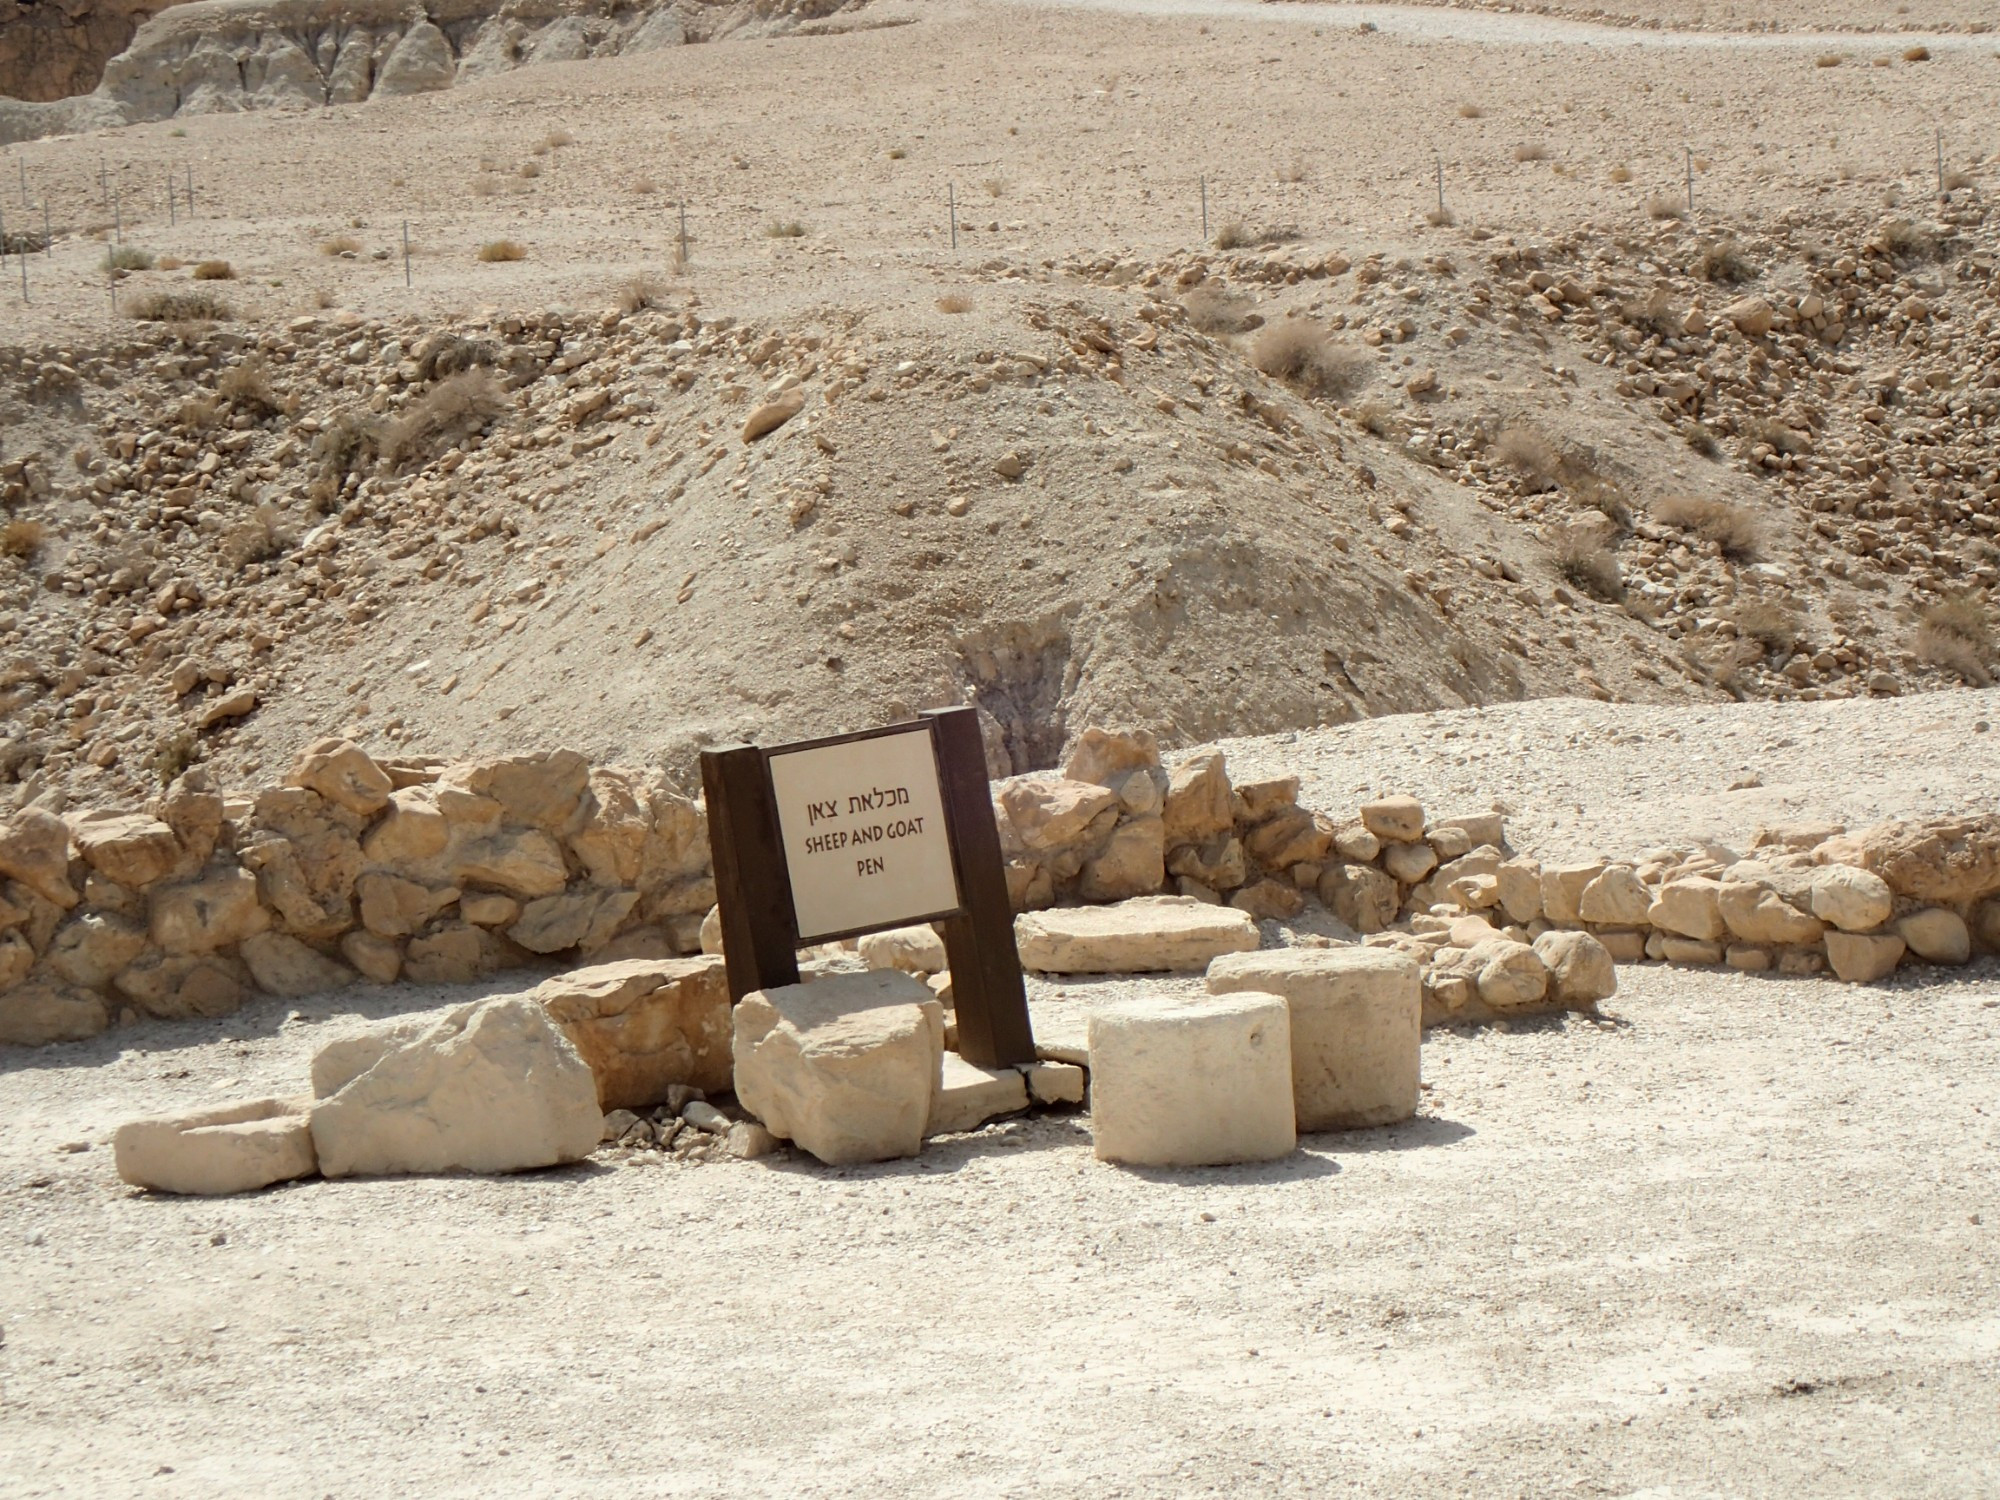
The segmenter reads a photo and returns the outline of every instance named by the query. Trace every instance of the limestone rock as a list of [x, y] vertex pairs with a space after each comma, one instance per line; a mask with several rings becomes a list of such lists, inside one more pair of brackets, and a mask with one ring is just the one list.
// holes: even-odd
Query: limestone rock
[[1726, 929], [1719, 907], [1720, 882], [1704, 877], [1686, 877], [1662, 883], [1646, 914], [1646, 921], [1655, 928], [1673, 934], [1710, 942], [1722, 937]]
[[1546, 996], [1550, 976], [1546, 965], [1531, 946], [1502, 937], [1482, 941], [1468, 951], [1467, 966], [1477, 965], [1475, 981], [1480, 1000], [1496, 1011], [1518, 1010], [1535, 1005]]
[[258, 880], [241, 866], [228, 865], [191, 882], [154, 888], [150, 902], [150, 929], [153, 942], [168, 954], [205, 954], [240, 943], [244, 939], [269, 927], [271, 917], [259, 901]]
[[342, 988], [354, 982], [354, 972], [287, 934], [266, 932], [244, 939], [239, 952], [258, 987], [268, 993], [290, 997], [314, 994]]
[[864, 935], [858, 940], [857, 948], [861, 961], [870, 969], [892, 969], [918, 976], [942, 973], [949, 967], [944, 942], [929, 924], [920, 925]]
[[1651, 895], [1629, 865], [1610, 865], [1585, 886], [1578, 900], [1577, 911], [1581, 920], [1595, 924], [1622, 926], [1638, 926], [1646, 924], [1652, 903]]
[[541, 1005], [526, 995], [500, 996], [454, 1009], [425, 1030], [389, 1046], [373, 1064], [312, 1106], [311, 1131], [323, 1175], [330, 1177], [465, 1170], [488, 1173], [524, 1170], [582, 1159], [598, 1146], [603, 1120], [591, 1071]]
[[0, 1044], [20, 1046], [40, 1046], [58, 1042], [84, 1040], [105, 1030], [111, 1018], [101, 996], [48, 981], [32, 981], [0, 991]]
[[454, 878], [460, 886], [489, 886], [527, 901], [562, 892], [569, 878], [560, 844], [548, 833], [532, 828], [509, 829], [469, 844], [455, 859]]
[[1085, 1098], [1086, 1076], [1083, 1067], [1074, 1063], [1058, 1061], [1039, 1060], [1021, 1067], [1031, 1100], [1039, 1105], [1081, 1104]]
[[75, 906], [80, 898], [68, 879], [69, 828], [61, 820], [41, 808], [32, 805], [18, 812], [0, 832], [0, 876], [14, 878], [44, 899], [65, 910]]
[[914, 1156], [920, 1151], [941, 1073], [942, 1009], [922, 982], [891, 970], [827, 976], [814, 983], [754, 992], [742, 998], [734, 1013], [734, 1083], [738, 1099], [779, 1138], [789, 1139], [830, 1166]]
[[1424, 814], [1420, 803], [1414, 798], [1406, 796], [1392, 796], [1361, 804], [1359, 813], [1365, 827], [1380, 839], [1390, 843], [1419, 841], [1424, 831]]
[[213, 1018], [235, 1013], [247, 997], [249, 976], [241, 961], [223, 954], [163, 954], [149, 949], [116, 976], [113, 987], [146, 1014], [160, 1019]]
[[319, 740], [302, 752], [285, 779], [288, 785], [312, 790], [329, 802], [361, 817], [371, 817], [388, 805], [393, 788], [390, 776], [359, 746], [345, 739], [332, 738]]
[[1760, 881], [1724, 880], [1718, 892], [1718, 906], [1727, 927], [1736, 937], [1753, 944], [1806, 944], [1818, 941], [1825, 929], [1819, 920], [1800, 911], [1774, 889]]
[[639, 1109], [666, 1101], [674, 1085], [690, 1086], [713, 1096], [731, 1088], [731, 1001], [724, 964], [718, 957], [630, 960], [577, 969], [545, 981], [528, 993], [546, 1010], [592, 1070], [603, 1109]]
[[1030, 1101], [1026, 1082], [1020, 1070], [1011, 1067], [988, 1068], [969, 1063], [954, 1053], [945, 1052], [941, 1061], [941, 1080], [934, 1095], [925, 1137], [975, 1130], [988, 1121], [1026, 1109]]
[[389, 799], [387, 813], [362, 841], [365, 857], [375, 865], [408, 869], [443, 854], [450, 838], [450, 824], [439, 806], [436, 790], [425, 785], [394, 790]]
[[1016, 919], [1016, 941], [1022, 964], [1030, 969], [1055, 973], [1126, 973], [1170, 970], [1199, 971], [1221, 953], [1256, 949], [1260, 940], [1254, 920], [1246, 913], [1180, 896], [1143, 897], [1104, 907], [1065, 908], [1025, 914]]
[[1186, 845], [1197, 845], [1232, 834], [1231, 788], [1222, 751], [1205, 747], [1181, 755], [1172, 766], [1163, 811], [1165, 844], [1171, 849]]
[[579, 947], [588, 952], [607, 944], [640, 900], [637, 891], [587, 888], [527, 901], [520, 917], [508, 930], [508, 937], [530, 952], [555, 953]]
[[244, 1192], [314, 1174], [317, 1163], [304, 1100], [262, 1099], [182, 1115], [126, 1122], [113, 1135], [114, 1160], [119, 1177], [130, 1185], [178, 1194], [213, 1196]]
[[1392, 950], [1351, 946], [1325, 949], [1284, 949], [1220, 956], [1208, 966], [1207, 987], [1214, 995], [1244, 991], [1280, 995], [1288, 1005], [1293, 1096], [1298, 1130], [1302, 1133], [1383, 1125], [1413, 1115], [1419, 1102], [1422, 1000], [1420, 971], [1414, 959]]
[[1746, 335], [1760, 337], [1769, 333], [1774, 325], [1775, 311], [1769, 300], [1759, 296], [1749, 296], [1730, 303], [1721, 310], [1720, 316]]
[[1858, 934], [1835, 930], [1825, 933], [1825, 944], [1828, 962], [1838, 978], [1849, 983], [1870, 983], [1892, 974], [1906, 950], [1905, 938], [1896, 934], [1880, 935]]
[[1389, 844], [1381, 860], [1385, 871], [1402, 884], [1413, 885], [1423, 880], [1438, 864], [1437, 854], [1429, 843], [1422, 842]]
[[1296, 775], [1239, 785], [1232, 794], [1232, 818], [1237, 825], [1253, 825], [1262, 823], [1296, 807], [1300, 780]]
[[1250, 830], [1243, 838], [1244, 847], [1251, 857], [1267, 869], [1275, 871], [1287, 869], [1301, 862], [1322, 862], [1333, 847], [1333, 829], [1322, 824], [1303, 808], [1292, 806], [1282, 809]]
[[361, 922], [368, 931], [384, 938], [406, 937], [422, 929], [433, 917], [459, 899], [461, 893], [454, 887], [432, 888], [411, 880], [376, 871], [363, 874], [356, 883]]
[[559, 749], [474, 762], [452, 768], [438, 783], [440, 808], [450, 817], [453, 810], [446, 806], [448, 792], [461, 797], [461, 813], [473, 815], [480, 800], [496, 804], [506, 821], [559, 836], [575, 832], [582, 819], [584, 798], [589, 790], [589, 763], [575, 750]]
[[146, 948], [147, 934], [139, 924], [124, 916], [103, 911], [87, 911], [77, 914], [57, 932], [47, 956], [48, 967], [67, 983], [90, 989], [103, 989]]
[[1907, 945], [1909, 951], [1924, 961], [1935, 964], [1956, 965], [1968, 962], [1971, 956], [1971, 935], [1966, 922], [1951, 910], [1932, 908], [1907, 914], [1896, 922], [1896, 930]]
[[1348, 864], [1331, 867], [1323, 875], [1316, 888], [1321, 900], [1348, 928], [1363, 934], [1382, 931], [1395, 921], [1400, 899], [1397, 884], [1393, 878], [1370, 865]]
[[1358, 822], [1346, 825], [1336, 830], [1333, 847], [1344, 862], [1370, 864], [1380, 855], [1382, 841], [1363, 824]]
[[1240, 991], [1193, 1001], [1159, 999], [1131, 1001], [1099, 1009], [1088, 1017], [1094, 1151], [1099, 1159], [1146, 1166], [1183, 1167], [1266, 1160], [1288, 1155], [1296, 1146], [1289, 1011], [1284, 999], [1274, 995]]
[[1100, 785], [1047, 775], [1013, 777], [995, 788], [996, 816], [1003, 839], [1019, 849], [1038, 851], [1057, 849], [1074, 843], [1096, 818], [1118, 806], [1118, 794]]
[[403, 977], [410, 982], [422, 984], [466, 984], [508, 968], [520, 952], [487, 930], [462, 923], [447, 926], [411, 939], [404, 950]]
[[402, 965], [402, 948], [396, 941], [362, 930], [345, 933], [340, 942], [342, 955], [365, 980], [378, 985], [394, 984], [399, 977]]
[[1082, 866], [1077, 892], [1085, 901], [1112, 902], [1159, 892], [1166, 881], [1163, 819], [1155, 815], [1120, 822], [1101, 852]]
[[1161, 762], [1154, 735], [1147, 731], [1110, 731], [1092, 726], [1085, 729], [1066, 757], [1062, 769], [1064, 778], [1114, 787], [1120, 786], [1132, 771], [1159, 769]]
[[1957, 907], [2000, 892], [2000, 814], [1919, 824], [1891, 823], [1858, 834], [1861, 863], [1882, 877], [1896, 895], [1927, 903]]
[[1616, 993], [1616, 972], [1611, 952], [1598, 938], [1584, 932], [1552, 930], [1539, 935], [1533, 943], [1534, 950], [1549, 972], [1553, 997], [1567, 1007], [1587, 1009]]
[[742, 432], [742, 440], [746, 443], [752, 442], [776, 430], [797, 415], [804, 408], [805, 392], [802, 387], [795, 387], [781, 395], [754, 408], [746, 419]]
[[1168, 872], [1195, 881], [1214, 891], [1230, 891], [1243, 885], [1249, 880], [1249, 863], [1241, 841], [1233, 836], [1222, 836], [1201, 845], [1183, 845], [1173, 850], [1167, 862]]
[[382, 97], [393, 97], [449, 88], [455, 79], [456, 61], [449, 42], [442, 31], [427, 19], [418, 21], [402, 36], [381, 66], [375, 81], [375, 94]]
[[1523, 925], [1542, 916], [1542, 871], [1538, 862], [1531, 859], [1519, 858], [1502, 863], [1494, 873], [1497, 902], [1510, 921]]
[[1542, 898], [1543, 916], [1555, 927], [1573, 927], [1581, 921], [1580, 906], [1583, 891], [1608, 868], [1601, 860], [1562, 866], [1545, 866], [1542, 873]]
[[1878, 928], [1889, 919], [1893, 909], [1893, 894], [1886, 881], [1873, 872], [1843, 864], [1829, 864], [1814, 872], [1810, 907], [1814, 915], [1845, 931], [1863, 932]]
[[1259, 920], [1288, 920], [1299, 915], [1305, 907], [1305, 899], [1295, 887], [1273, 879], [1266, 878], [1240, 888], [1229, 897], [1227, 904]]
[[145, 815], [99, 811], [83, 813], [71, 822], [71, 835], [85, 860], [104, 877], [129, 890], [139, 891], [172, 873], [183, 853], [172, 829], [158, 819]]

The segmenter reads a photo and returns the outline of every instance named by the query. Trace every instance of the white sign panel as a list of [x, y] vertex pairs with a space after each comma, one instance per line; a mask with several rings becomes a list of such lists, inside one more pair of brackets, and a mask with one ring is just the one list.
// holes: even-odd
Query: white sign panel
[[768, 761], [801, 942], [861, 931], [898, 926], [951, 912], [960, 906], [932, 737], [926, 725], [906, 731], [773, 754]]

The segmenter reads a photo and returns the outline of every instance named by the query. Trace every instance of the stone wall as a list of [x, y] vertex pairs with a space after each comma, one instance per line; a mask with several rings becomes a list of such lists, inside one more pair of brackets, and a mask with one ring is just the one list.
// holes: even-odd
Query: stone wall
[[[229, 1014], [255, 992], [305, 995], [359, 981], [465, 982], [540, 959], [570, 964], [696, 952], [713, 899], [704, 810], [654, 772], [595, 766], [567, 750], [450, 764], [428, 759], [374, 759], [353, 743], [327, 739], [307, 749], [280, 786], [226, 797], [191, 770], [143, 810], [55, 812], [32, 803], [0, 829], [0, 1042], [30, 1045], [88, 1037], [119, 1021]], [[1717, 846], [1645, 852], [1630, 860], [1548, 864], [1511, 852], [1497, 814], [1431, 819], [1412, 798], [1385, 798], [1339, 820], [1299, 806], [1296, 778], [1232, 785], [1221, 752], [1205, 747], [1163, 761], [1149, 735], [1085, 731], [1060, 770], [997, 781], [993, 798], [1016, 909], [1171, 893], [1228, 904], [1260, 918], [1300, 918], [1314, 901], [1362, 942], [1403, 948], [1423, 963], [1429, 1019], [1480, 1018], [1590, 983], [1564, 970], [1596, 954], [1873, 980], [1906, 961], [1964, 963], [1974, 951], [2000, 951], [2000, 817], [1881, 827], [1852, 835], [1830, 828], [1762, 831], [1743, 855]], [[1594, 935], [1584, 948], [1549, 939], [1567, 931]]]

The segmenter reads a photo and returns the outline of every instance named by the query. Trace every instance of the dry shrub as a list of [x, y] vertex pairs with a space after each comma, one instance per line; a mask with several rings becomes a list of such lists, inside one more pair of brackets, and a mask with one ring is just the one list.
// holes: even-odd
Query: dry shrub
[[358, 254], [363, 248], [359, 239], [352, 235], [343, 233], [332, 236], [320, 243], [319, 250], [322, 255], [329, 257], [337, 257], [349, 254]]
[[1711, 430], [1697, 421], [1692, 424], [1684, 434], [1684, 440], [1690, 449], [1707, 458], [1716, 459], [1722, 456], [1722, 445]]
[[1842, 65], [1845, 60], [1844, 55], [1836, 53], [1828, 53], [1818, 56], [1815, 60], [1815, 66], [1824, 69], [1834, 68]]
[[1624, 581], [1615, 557], [1606, 548], [1571, 537], [1565, 539], [1558, 550], [1556, 564], [1559, 574], [1573, 586], [1588, 596], [1607, 603], [1618, 603], [1626, 597]]
[[1617, 184], [1629, 183], [1633, 179], [1633, 174], [1629, 166], [1621, 163], [1610, 168], [1608, 175], [1610, 181]]
[[669, 296], [669, 290], [660, 279], [646, 273], [639, 273], [627, 279], [620, 289], [618, 306], [627, 315], [643, 310], [664, 306]]
[[1677, 220], [1685, 217], [1686, 211], [1685, 204], [1678, 198], [1656, 193], [1648, 197], [1645, 207], [1649, 217], [1656, 220]]
[[538, 178], [542, 170], [540, 162], [531, 158], [521, 163], [517, 169], [517, 174], [520, 178], [530, 180]]
[[1921, 626], [1940, 634], [1956, 638], [1984, 654], [1993, 650], [1993, 640], [1991, 615], [1983, 596], [1970, 592], [1960, 592], [1942, 598], [1924, 611], [1921, 617]]
[[267, 362], [263, 353], [256, 353], [223, 371], [217, 379], [216, 387], [219, 397], [240, 408], [274, 413], [279, 407], [270, 387]]
[[1670, 288], [1663, 285], [1656, 288], [1643, 299], [1632, 299], [1621, 305], [1621, 314], [1628, 323], [1651, 332], [1663, 338], [1671, 337], [1680, 332], [1682, 318], [1673, 308]]
[[0, 527], [0, 555], [25, 561], [32, 559], [46, 541], [48, 534], [47, 528], [42, 522], [24, 518], [13, 518]]
[[137, 298], [128, 309], [131, 316], [142, 321], [190, 324], [229, 319], [233, 314], [230, 304], [216, 292], [203, 288], [185, 288], [152, 292]]
[[805, 226], [798, 220], [775, 221], [767, 226], [765, 231], [766, 237], [777, 239], [790, 239], [803, 238], [807, 232]]
[[1798, 647], [1803, 619], [1795, 606], [1776, 600], [1753, 598], [1738, 604], [1729, 615], [1741, 638], [1758, 643], [1770, 656], [1788, 656]]
[[1188, 292], [1181, 300], [1181, 306], [1191, 325], [1199, 331], [1215, 335], [1226, 335], [1242, 331], [1249, 308], [1249, 301], [1241, 295], [1213, 285], [1199, 285]]
[[1666, 496], [1653, 503], [1652, 514], [1659, 522], [1691, 532], [1715, 545], [1726, 558], [1743, 559], [1754, 556], [1759, 542], [1759, 528], [1753, 516], [1739, 505], [1713, 498], [1692, 496]]
[[1251, 362], [1261, 373], [1286, 381], [1314, 395], [1338, 398], [1350, 394], [1365, 382], [1375, 361], [1365, 349], [1335, 341], [1325, 328], [1303, 319], [1294, 318], [1263, 328], [1250, 349]]
[[224, 530], [218, 539], [218, 550], [233, 572], [253, 564], [266, 561], [281, 554], [290, 545], [290, 538], [280, 527], [280, 512], [272, 505], [259, 506], [252, 516]]
[[1459, 117], [1465, 119], [1475, 119], [1483, 117], [1485, 112], [1481, 106], [1470, 102], [1459, 105], [1457, 112]]
[[633, 181], [631, 185], [631, 192], [642, 195], [649, 195], [658, 191], [657, 185], [651, 177], [641, 176]]
[[907, 156], [907, 152], [905, 148], [898, 147], [890, 148], [886, 153], [889, 160], [904, 160]]
[[225, 280], [235, 280], [235, 273], [230, 262], [222, 259], [205, 259], [196, 264], [191, 273], [193, 279], [202, 281]]
[[939, 311], [948, 314], [961, 314], [969, 312], [974, 305], [971, 297], [962, 293], [950, 293], [937, 299], [936, 305]]
[[507, 398], [490, 370], [482, 367], [462, 371], [435, 385], [382, 427], [377, 445], [383, 466], [392, 468], [409, 461], [419, 461], [472, 435], [508, 408]]
[[1538, 143], [1526, 143], [1513, 147], [1512, 158], [1517, 163], [1537, 162], [1549, 159], [1550, 153], [1545, 145]]
[[477, 252], [477, 259], [482, 262], [493, 263], [516, 262], [527, 258], [527, 249], [512, 239], [500, 239], [483, 243]]
[[665, 259], [666, 269], [669, 275], [676, 276], [686, 275], [688, 256], [682, 245], [677, 242], [668, 249]]
[[1353, 410], [1354, 419], [1361, 427], [1372, 435], [1386, 440], [1393, 440], [1402, 436], [1405, 424], [1399, 414], [1382, 400], [1370, 399], [1358, 403]]
[[1760, 417], [1747, 417], [1738, 425], [1747, 449], [1759, 443], [1768, 444], [1774, 451], [1795, 455], [1810, 452], [1812, 444], [1809, 436], [1774, 418]]
[[1448, 207], [1434, 206], [1426, 210], [1424, 217], [1427, 223], [1434, 227], [1449, 227], [1456, 223], [1455, 216]]
[[1561, 457], [1553, 442], [1531, 427], [1516, 425], [1505, 428], [1494, 442], [1497, 457], [1526, 481], [1531, 490], [1553, 488], [1557, 483], [1563, 467]]
[[1005, 179], [998, 177], [988, 177], [982, 180], [982, 185], [986, 193], [991, 197], [998, 198], [1004, 195], [1008, 188], [1008, 183]]
[[1991, 685], [1993, 678], [1985, 663], [1982, 651], [1960, 636], [1925, 623], [1919, 626], [1912, 639], [1912, 649], [1921, 662], [1953, 672], [1968, 683], [1982, 687]]
[[156, 269], [169, 272], [181, 269], [185, 263], [180, 258], [170, 255], [162, 255], [156, 262]]
[[1877, 243], [1886, 254], [1896, 259], [1927, 260], [1935, 257], [1939, 252], [1940, 244], [1938, 236], [1928, 228], [1903, 219], [1893, 219], [1883, 224], [1877, 236]]
[[1308, 181], [1308, 170], [1302, 159], [1294, 157], [1279, 164], [1275, 171], [1276, 181], [1280, 184], [1300, 184]]
[[1690, 265], [1691, 274], [1704, 281], [1723, 284], [1740, 284], [1755, 280], [1761, 270], [1748, 259], [1735, 239], [1726, 237], [1701, 246]]
[[1216, 249], [1226, 251], [1242, 248], [1255, 242], [1255, 238], [1247, 224], [1239, 219], [1231, 219], [1220, 225], [1213, 236], [1213, 244]]
[[1953, 191], [1969, 188], [1975, 184], [1971, 172], [1961, 169], [1948, 169], [1944, 175], [1943, 186], [1946, 191]]
[[135, 246], [119, 245], [108, 249], [102, 267], [108, 271], [138, 271], [152, 269], [156, 260], [151, 253]]
[[184, 400], [177, 411], [177, 420], [182, 427], [196, 431], [203, 431], [213, 426], [218, 418], [219, 410], [217, 401], [205, 395], [196, 395]]
[[469, 189], [475, 197], [486, 198], [495, 196], [499, 193], [501, 185], [497, 176], [483, 171], [472, 180]]
[[542, 143], [547, 149], [554, 150], [574, 145], [577, 139], [565, 128], [558, 127], [547, 134]]

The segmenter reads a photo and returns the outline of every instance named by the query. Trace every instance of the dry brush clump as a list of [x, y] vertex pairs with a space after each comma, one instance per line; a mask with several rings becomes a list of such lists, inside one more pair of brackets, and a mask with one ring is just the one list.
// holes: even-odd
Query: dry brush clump
[[268, 561], [289, 549], [293, 539], [282, 524], [281, 513], [272, 505], [259, 506], [250, 517], [225, 529], [217, 539], [217, 550], [233, 572], [253, 564]]
[[132, 272], [154, 269], [155, 259], [152, 253], [135, 246], [119, 245], [107, 250], [103, 263], [103, 270], [117, 272]]
[[1697, 252], [1690, 266], [1690, 273], [1699, 280], [1720, 284], [1740, 284], [1755, 280], [1761, 273], [1759, 268], [1750, 261], [1733, 238], [1726, 237], [1703, 245]]
[[1723, 556], [1737, 561], [1755, 556], [1760, 538], [1760, 530], [1754, 517], [1740, 505], [1708, 497], [1674, 495], [1663, 497], [1652, 506], [1652, 513], [1659, 522], [1694, 533], [1716, 546]]
[[671, 292], [664, 281], [648, 273], [639, 273], [627, 279], [619, 290], [618, 305], [623, 313], [630, 315], [643, 310], [664, 307], [669, 299]]
[[234, 315], [231, 305], [217, 292], [205, 287], [155, 290], [138, 297], [127, 309], [131, 316], [142, 321], [182, 324], [197, 324], [230, 319]]
[[1965, 681], [1981, 687], [1992, 685], [1993, 677], [1987, 663], [1991, 660], [1994, 648], [1991, 613], [1983, 597], [1969, 592], [1947, 596], [1923, 611], [1911, 645], [1920, 661], [1954, 672]]
[[1759, 644], [1768, 655], [1781, 658], [1789, 656], [1798, 646], [1803, 628], [1803, 617], [1797, 608], [1783, 601], [1766, 598], [1750, 598], [1739, 603], [1727, 614], [1740, 638]]
[[268, 363], [261, 351], [224, 370], [217, 378], [216, 389], [218, 396], [240, 409], [271, 414], [281, 409], [270, 386]]
[[1604, 603], [1617, 603], [1624, 600], [1626, 592], [1622, 573], [1614, 555], [1603, 545], [1569, 536], [1558, 547], [1556, 562], [1557, 572], [1576, 589]]
[[1210, 285], [1197, 285], [1181, 298], [1181, 307], [1191, 326], [1201, 332], [1214, 335], [1226, 335], [1244, 331], [1251, 306], [1247, 298], [1226, 288]]
[[1562, 470], [1562, 458], [1554, 443], [1532, 427], [1513, 425], [1502, 430], [1495, 441], [1495, 452], [1500, 461], [1513, 470], [1531, 492], [1557, 487]]
[[504, 238], [483, 243], [476, 253], [476, 258], [483, 263], [501, 263], [516, 262], [526, 259], [528, 251], [519, 242]]
[[806, 237], [807, 231], [803, 223], [797, 220], [781, 220], [767, 225], [765, 232], [766, 238], [781, 239], [794, 239]]
[[970, 312], [974, 304], [971, 297], [962, 293], [950, 293], [938, 298], [935, 305], [940, 312], [954, 315]]
[[47, 541], [48, 528], [38, 520], [16, 517], [0, 525], [0, 555], [29, 562]]
[[478, 367], [460, 372], [436, 384], [384, 425], [378, 445], [383, 466], [391, 468], [413, 460], [424, 459], [480, 430], [509, 407], [507, 397], [490, 369]]
[[1518, 163], [1540, 162], [1549, 159], [1550, 153], [1547, 147], [1540, 143], [1524, 143], [1513, 148], [1512, 159]]
[[358, 255], [363, 247], [361, 241], [351, 234], [342, 233], [331, 236], [320, 243], [318, 252], [330, 258]]
[[1318, 396], [1338, 398], [1351, 394], [1366, 382], [1375, 361], [1365, 348], [1336, 341], [1326, 328], [1302, 318], [1294, 318], [1266, 327], [1259, 333], [1250, 350], [1251, 363], [1261, 372]]
[[1646, 212], [1649, 217], [1656, 220], [1677, 220], [1685, 217], [1687, 212], [1686, 204], [1681, 198], [1656, 193], [1649, 196], [1645, 205]]
[[206, 281], [235, 279], [235, 273], [230, 262], [222, 259], [206, 259], [196, 263], [191, 272], [192, 279]]

